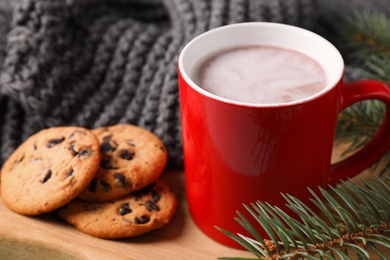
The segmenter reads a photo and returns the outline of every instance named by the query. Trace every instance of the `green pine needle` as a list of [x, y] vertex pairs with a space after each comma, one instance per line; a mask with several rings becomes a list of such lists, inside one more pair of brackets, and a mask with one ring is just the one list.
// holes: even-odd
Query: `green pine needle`
[[[251, 237], [238, 234], [234, 234], [219, 228], [222, 232], [237, 242], [259, 259], [288, 259], [292, 260], [307, 259], [336, 259], [336, 257], [349, 260], [352, 256], [356, 256], [360, 259], [370, 259], [369, 248], [377, 255], [382, 255], [376, 246], [380, 246], [390, 249], [390, 201], [390, 177], [388, 176], [383, 179], [377, 177], [371, 182], [364, 182], [365, 188], [360, 187], [350, 179], [348, 183], [344, 182], [334, 187], [330, 187], [330, 191], [320, 189], [321, 196], [309, 190], [315, 196], [312, 200], [322, 214], [317, 214], [306, 205], [292, 196], [284, 195], [290, 209], [299, 215], [300, 220], [293, 219], [286, 213], [279, 208], [259, 201], [249, 206], [244, 205], [259, 226], [255, 227], [239, 212], [237, 220], [243, 227], [251, 227]], [[255, 230], [264, 229], [270, 239], [265, 239]], [[238, 258], [219, 258], [223, 259], [240, 259]]]

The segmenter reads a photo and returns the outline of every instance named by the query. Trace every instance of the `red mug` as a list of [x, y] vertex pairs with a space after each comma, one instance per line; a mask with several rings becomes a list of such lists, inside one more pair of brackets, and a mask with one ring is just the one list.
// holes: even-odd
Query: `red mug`
[[[360, 81], [343, 83], [344, 64], [341, 54], [333, 45], [319, 35], [304, 29], [284, 24], [255, 22], [229, 25], [217, 28], [200, 35], [188, 43], [180, 54], [178, 64], [180, 103], [186, 188], [186, 193], [191, 216], [198, 227], [211, 238], [225, 245], [239, 248], [238, 244], [214, 227], [217, 226], [234, 233], [246, 234], [245, 230], [234, 220], [237, 211], [246, 214], [243, 206], [259, 200], [283, 207], [286, 202], [280, 193], [290, 194], [308, 204], [310, 195], [308, 188], [324, 187], [335, 184], [340, 180], [356, 175], [377, 161], [390, 147], [390, 88], [379, 81]], [[322, 91], [302, 100], [277, 104], [255, 104], [233, 101], [211, 94], [193, 82], [196, 72], [196, 64], [218, 51], [226, 48], [256, 44], [277, 46], [296, 50], [307, 55], [317, 61], [323, 68], [327, 77], [327, 87]], [[345, 108], [357, 102], [369, 99], [382, 100], [386, 105], [386, 113], [381, 128], [371, 142], [358, 152], [345, 160], [332, 165], [331, 158], [338, 115]], [[253, 218], [247, 213], [248, 219]], [[264, 235], [264, 231], [258, 230]]]

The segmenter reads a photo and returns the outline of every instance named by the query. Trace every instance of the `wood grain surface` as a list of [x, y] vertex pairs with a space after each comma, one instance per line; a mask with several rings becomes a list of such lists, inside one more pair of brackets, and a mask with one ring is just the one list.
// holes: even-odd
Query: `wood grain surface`
[[[194, 224], [189, 214], [185, 195], [184, 174], [182, 170], [167, 170], [162, 177], [173, 189], [179, 200], [179, 207], [174, 217], [167, 226], [135, 238], [116, 240], [105, 240], [92, 237], [80, 232], [70, 225], [61, 220], [53, 213], [32, 217], [21, 216], [9, 210], [0, 201], [0, 259], [92, 259], [146, 259], [215, 259], [219, 257], [253, 257], [253, 255], [243, 250], [229, 248], [215, 242], [203, 234]], [[368, 170], [359, 175], [354, 179], [372, 179], [374, 174]], [[337, 148], [334, 153], [334, 161], [341, 157], [342, 148]], [[390, 256], [390, 251], [385, 251], [386, 254]], [[374, 257], [371, 259], [380, 259]]]

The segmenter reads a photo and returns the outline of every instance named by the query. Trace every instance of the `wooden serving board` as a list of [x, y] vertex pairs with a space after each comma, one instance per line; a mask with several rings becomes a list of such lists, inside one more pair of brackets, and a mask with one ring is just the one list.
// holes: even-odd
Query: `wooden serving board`
[[21, 216], [11, 211], [0, 201], [0, 259], [83, 259], [91, 259], [95, 260], [102, 259], [164, 259], [215, 259], [222, 256], [252, 256], [248, 252], [229, 248], [219, 244], [208, 238], [196, 227], [189, 214], [185, 197], [184, 182], [184, 175], [182, 170], [167, 170], [162, 177], [173, 189], [179, 201], [179, 206], [172, 220], [167, 226], [135, 238], [116, 240], [105, 240], [92, 237], [81, 232], [58, 218], [56, 214], [52, 213], [34, 217]]
[[[179, 200], [179, 207], [174, 217], [167, 226], [135, 238], [116, 240], [105, 240], [92, 237], [80, 232], [70, 225], [61, 220], [53, 213], [32, 217], [21, 216], [8, 210], [0, 200], [0, 259], [30, 259], [80, 259], [84, 260], [115, 259], [141, 259], [146, 260], [153, 259], [215, 259], [219, 257], [255, 257], [247, 251], [229, 248], [217, 243], [206, 236], [196, 227], [189, 214], [185, 195], [184, 174], [182, 170], [167, 170], [162, 177], [173, 189]], [[356, 178], [372, 179], [373, 174], [367, 170]], [[342, 149], [338, 148], [334, 154], [335, 159], [340, 157]]]

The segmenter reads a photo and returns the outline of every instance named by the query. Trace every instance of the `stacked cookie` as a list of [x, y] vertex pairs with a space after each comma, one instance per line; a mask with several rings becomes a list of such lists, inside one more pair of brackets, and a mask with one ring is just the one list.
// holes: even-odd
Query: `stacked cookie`
[[121, 124], [92, 130], [79, 127], [56, 127], [42, 130], [29, 138], [17, 148], [4, 164], [1, 170], [1, 196], [4, 203], [8, 208], [20, 214], [27, 215], [35, 215], [58, 210], [60, 217], [72, 224], [81, 231], [93, 236], [110, 239], [136, 236], [161, 227], [168, 223], [176, 210], [177, 202], [175, 196], [167, 185], [159, 178], [165, 167], [167, 160], [167, 153], [163, 143], [159, 138], [147, 130], [131, 125]]

